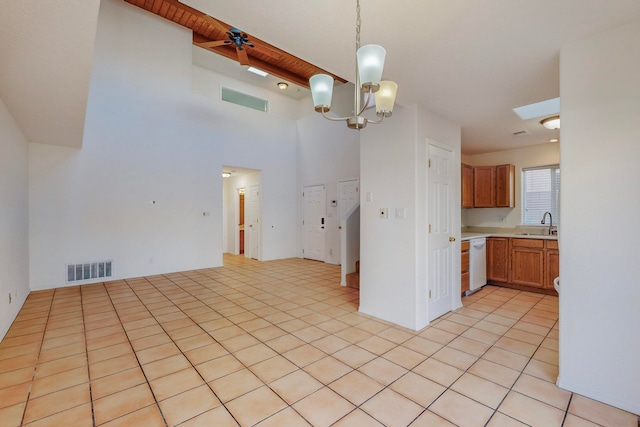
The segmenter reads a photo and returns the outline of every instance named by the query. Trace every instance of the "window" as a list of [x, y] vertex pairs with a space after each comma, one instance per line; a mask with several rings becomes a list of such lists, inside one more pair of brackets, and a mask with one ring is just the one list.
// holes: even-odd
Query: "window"
[[229, 89], [225, 87], [221, 87], [221, 99], [225, 101], [264, 112], [268, 112], [268, 101], [246, 94]]
[[558, 199], [560, 180], [560, 172], [559, 165], [554, 165], [530, 168], [523, 168], [522, 177], [522, 224], [540, 224], [545, 212], [551, 212], [554, 224], [559, 223], [558, 208]]

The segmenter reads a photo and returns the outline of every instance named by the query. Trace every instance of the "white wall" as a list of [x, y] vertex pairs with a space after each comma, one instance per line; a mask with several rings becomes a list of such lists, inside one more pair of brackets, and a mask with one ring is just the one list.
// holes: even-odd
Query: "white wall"
[[561, 290], [560, 295], [560, 365], [559, 386], [635, 413], [640, 413], [640, 336], [638, 329], [640, 322], [640, 267], [637, 250], [640, 234], [636, 225], [640, 204], [638, 185], [640, 181], [640, 75], [640, 48], [640, 21], [578, 41], [562, 49], [560, 74], [562, 127], [560, 152], [562, 165], [562, 229], [560, 251]]
[[462, 225], [480, 227], [515, 227], [522, 223], [522, 205], [521, 186], [522, 168], [559, 164], [559, 158], [560, 154], [559, 143], [545, 143], [547, 144], [536, 145], [508, 150], [468, 156], [463, 156], [463, 162], [473, 166], [508, 164], [515, 164], [515, 208], [480, 208], [462, 209]]
[[[2, 340], [29, 293], [29, 268], [28, 261], [29, 257], [28, 236], [28, 187], [27, 180], [28, 152], [28, 142], [2, 100], [0, 99], [0, 237], [0, 293], [0, 340]], [[9, 303], [9, 293], [13, 301]]]
[[[427, 137], [450, 147], [457, 153], [454, 160], [456, 167], [455, 197], [459, 197], [460, 127], [426, 111], [415, 105], [397, 109], [389, 120], [373, 129], [361, 130], [361, 231], [360, 284], [360, 311], [412, 329], [419, 329], [428, 324], [427, 275]], [[395, 219], [395, 208], [405, 208], [406, 219]], [[453, 221], [455, 233], [459, 236], [460, 213], [456, 213], [456, 217]], [[379, 219], [380, 208], [387, 208], [390, 214], [388, 219]], [[366, 200], [369, 192], [371, 201]]]
[[64, 264], [113, 258], [114, 279], [217, 266], [222, 264], [222, 166], [230, 164], [262, 170], [262, 260], [295, 256], [295, 217], [296, 125], [294, 120], [251, 110], [192, 93], [191, 35], [189, 31], [129, 4], [114, 0], [102, 0], [99, 18], [83, 145], [81, 150], [32, 143], [29, 154], [30, 280], [32, 289], [65, 286]]
[[305, 186], [325, 184], [327, 202], [325, 262], [335, 264], [340, 263], [340, 248], [338, 207], [332, 207], [329, 201], [338, 199], [337, 190], [338, 180], [356, 179], [360, 177], [360, 144], [358, 131], [349, 129], [345, 122], [335, 122], [326, 120], [319, 114], [314, 112], [312, 104], [308, 110], [312, 113], [298, 121], [298, 146], [297, 157], [298, 173], [297, 177], [298, 213], [297, 219], [298, 229], [298, 238], [297, 255], [302, 258], [302, 221], [303, 217], [302, 192]]

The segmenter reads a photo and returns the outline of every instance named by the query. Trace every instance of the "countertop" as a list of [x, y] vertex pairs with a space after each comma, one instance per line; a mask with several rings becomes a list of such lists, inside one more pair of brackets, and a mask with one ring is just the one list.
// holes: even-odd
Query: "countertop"
[[485, 237], [494, 237], [517, 238], [538, 239], [553, 240], [557, 240], [558, 236], [557, 235], [539, 234], [532, 233], [526, 234], [522, 234], [523, 232], [516, 231], [510, 232], [506, 232], [502, 231], [498, 232], [476, 232], [466, 231], [461, 233], [461, 241], [465, 241], [477, 238]]

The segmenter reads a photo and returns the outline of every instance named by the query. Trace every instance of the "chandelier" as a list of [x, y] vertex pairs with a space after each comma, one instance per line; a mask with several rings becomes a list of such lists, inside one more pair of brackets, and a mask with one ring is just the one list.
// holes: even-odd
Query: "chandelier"
[[[316, 74], [309, 79], [315, 111], [321, 113], [326, 119], [334, 121], [346, 121], [349, 128], [358, 130], [363, 128], [369, 123], [377, 124], [381, 122], [392, 114], [397, 90], [397, 84], [391, 81], [381, 81], [386, 51], [382, 46], [370, 44], [360, 47], [360, 1], [356, 1], [356, 78], [354, 100], [354, 111], [352, 116], [338, 118], [327, 116], [326, 113], [330, 111], [334, 80], [331, 76], [324, 74]], [[379, 119], [375, 120], [366, 118], [362, 114], [370, 105], [372, 96], [375, 100], [376, 112]], [[364, 93], [364, 105], [362, 105], [363, 97], [360, 92]]]

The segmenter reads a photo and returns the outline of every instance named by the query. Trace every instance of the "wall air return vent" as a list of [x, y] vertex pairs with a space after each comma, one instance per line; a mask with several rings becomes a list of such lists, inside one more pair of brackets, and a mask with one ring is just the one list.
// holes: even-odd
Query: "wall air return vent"
[[71, 283], [88, 280], [102, 278], [107, 278], [112, 276], [112, 260], [102, 261], [86, 263], [72, 264], [66, 264], [66, 271], [67, 283]]
[[225, 101], [249, 108], [259, 111], [264, 112], [268, 112], [268, 101], [246, 94], [229, 89], [225, 87], [221, 87], [221, 99]]

